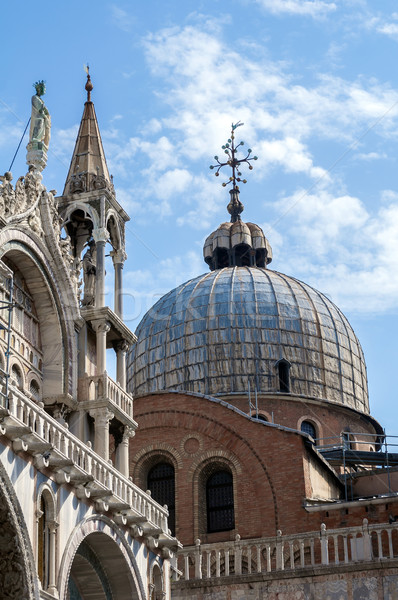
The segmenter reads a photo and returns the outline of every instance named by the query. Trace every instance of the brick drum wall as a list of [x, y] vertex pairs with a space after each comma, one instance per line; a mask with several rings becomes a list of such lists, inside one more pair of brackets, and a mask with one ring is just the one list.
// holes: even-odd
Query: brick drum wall
[[[130, 472], [136, 482], [145, 489], [148, 469], [162, 457], [174, 466], [176, 483], [176, 535], [184, 545], [192, 545], [198, 537], [203, 543], [233, 540], [238, 532], [243, 539], [275, 535], [277, 530], [282, 530], [283, 534], [319, 530], [321, 523], [326, 522], [327, 528], [360, 525], [365, 516], [370, 522], [387, 521], [392, 508], [387, 503], [369, 507], [337, 508], [313, 513], [306, 512], [302, 504], [311, 492], [307, 464], [309, 451], [301, 434], [253, 421], [220, 403], [192, 395], [169, 393], [135, 399], [135, 418], [140, 425], [130, 445]], [[205, 510], [201, 474], [213, 464], [217, 467], [227, 465], [234, 477], [235, 530], [207, 535], [203, 511]], [[314, 418], [324, 424], [324, 418], [328, 412], [328, 425], [337, 433], [360, 418], [351, 411], [313, 406]], [[292, 427], [300, 417], [299, 404], [286, 399], [283, 425]], [[363, 429], [370, 431], [372, 426], [361, 420]]]

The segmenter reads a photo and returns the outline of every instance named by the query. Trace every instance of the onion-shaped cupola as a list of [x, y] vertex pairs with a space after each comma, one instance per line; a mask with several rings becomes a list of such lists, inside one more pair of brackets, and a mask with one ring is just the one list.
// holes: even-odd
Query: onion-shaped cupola
[[216, 169], [215, 175], [219, 176], [221, 167], [227, 166], [232, 169], [232, 173], [227, 182], [223, 182], [222, 186], [232, 185], [230, 192], [230, 200], [227, 209], [231, 216], [230, 222], [223, 223], [212, 233], [206, 239], [203, 250], [205, 262], [209, 265], [211, 271], [227, 267], [239, 266], [266, 267], [272, 260], [272, 249], [261, 228], [257, 224], [243, 222], [240, 215], [245, 208], [239, 198], [239, 189], [238, 182], [246, 183], [246, 179], [241, 179], [242, 174], [240, 170], [242, 164], [246, 163], [251, 171], [253, 167], [251, 161], [258, 160], [256, 156], [251, 157], [252, 150], [248, 149], [246, 156], [240, 159], [236, 156], [239, 147], [245, 145], [242, 141], [235, 145], [235, 129], [243, 124], [239, 122], [232, 125], [231, 136], [222, 148], [227, 156], [226, 162], [221, 162], [218, 156], [214, 157], [217, 162], [216, 166], [211, 164], [210, 169]]

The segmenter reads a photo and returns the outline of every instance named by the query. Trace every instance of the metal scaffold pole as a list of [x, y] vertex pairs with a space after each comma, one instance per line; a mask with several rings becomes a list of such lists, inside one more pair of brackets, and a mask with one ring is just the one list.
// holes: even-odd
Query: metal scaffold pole
[[[8, 408], [8, 394], [9, 388], [10, 366], [11, 342], [11, 338], [12, 316], [14, 303], [13, 302], [13, 274], [10, 272], [5, 275], [6, 287], [5, 295], [8, 295], [9, 300], [5, 299], [0, 301], [1, 320], [0, 325], [0, 331], [2, 330], [6, 331], [5, 342], [6, 347], [5, 354], [5, 361], [4, 370], [0, 368], [0, 375], [4, 382], [1, 388], [0, 395], [3, 408]], [[2, 311], [7, 311], [7, 316], [3, 318], [4, 312]]]

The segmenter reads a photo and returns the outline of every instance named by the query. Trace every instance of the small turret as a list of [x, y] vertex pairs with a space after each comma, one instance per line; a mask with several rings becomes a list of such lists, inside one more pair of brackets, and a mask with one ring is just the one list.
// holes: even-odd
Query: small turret
[[[117, 201], [112, 180], [109, 174], [91, 94], [93, 86], [88, 69], [85, 87], [87, 97], [63, 194], [59, 199], [59, 212], [71, 243], [74, 265], [79, 277], [83, 276], [83, 288], [80, 294], [80, 313], [84, 323], [79, 333], [78, 388], [80, 435], [84, 436], [94, 418], [94, 450], [105, 459], [109, 460], [109, 436], [113, 437], [116, 449], [116, 466], [128, 477], [128, 439], [134, 432], [136, 425], [133, 419], [132, 398], [126, 393], [126, 352], [136, 338], [122, 321], [123, 315], [122, 299], [123, 295], [122, 275], [124, 262], [127, 257], [125, 250], [125, 224], [130, 218]], [[105, 254], [112, 256], [114, 268], [114, 310], [105, 304]], [[116, 382], [112, 381], [107, 372], [106, 361], [106, 351], [111, 348], [116, 352]]]

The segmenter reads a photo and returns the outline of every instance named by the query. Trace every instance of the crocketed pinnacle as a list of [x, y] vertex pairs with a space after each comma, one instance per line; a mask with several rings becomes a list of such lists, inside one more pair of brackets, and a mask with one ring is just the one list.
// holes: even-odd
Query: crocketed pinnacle
[[93, 86], [89, 73], [87, 73], [87, 81], [85, 85], [87, 96], [77, 138], [63, 194], [65, 196], [72, 194], [82, 193], [102, 189], [107, 189], [113, 192], [113, 184], [108, 170], [96, 115], [93, 102], [91, 100], [91, 93]]

